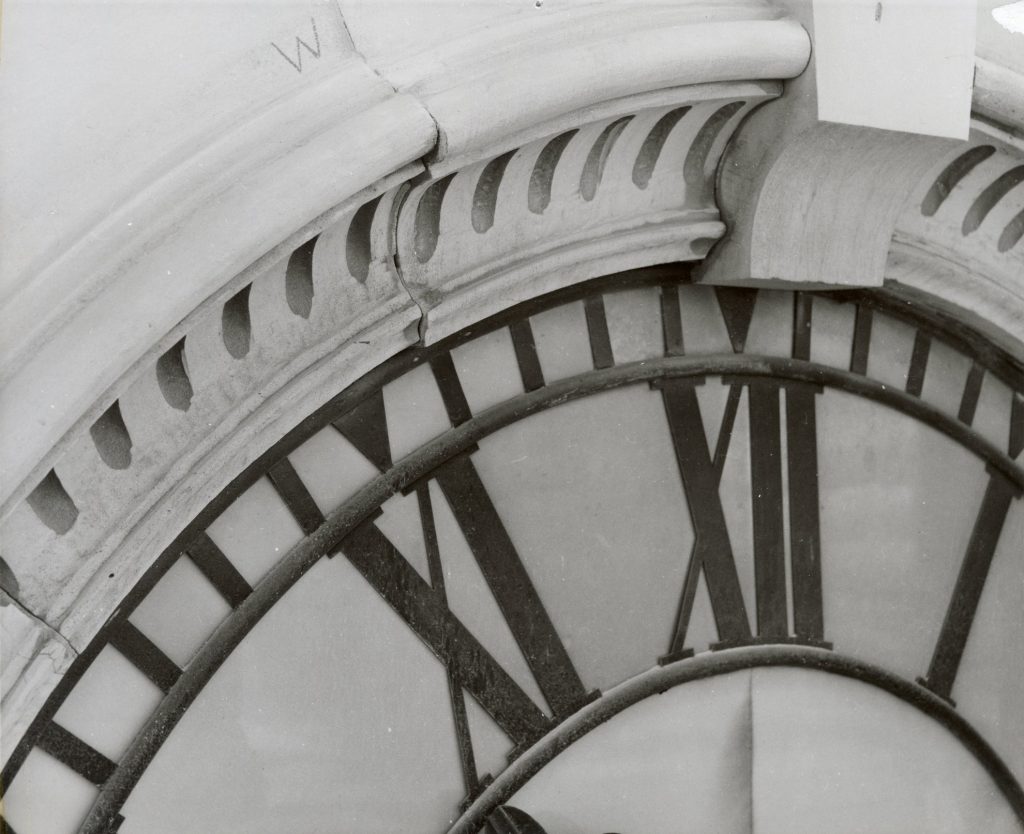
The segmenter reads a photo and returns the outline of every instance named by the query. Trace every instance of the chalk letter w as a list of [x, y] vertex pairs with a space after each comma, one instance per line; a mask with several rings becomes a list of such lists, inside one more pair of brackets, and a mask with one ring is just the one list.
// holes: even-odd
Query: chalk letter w
[[296, 47], [296, 57], [294, 61], [275, 43], [271, 42], [271, 46], [292, 66], [301, 73], [303, 69], [302, 64], [302, 49], [305, 48], [314, 58], [319, 58], [321, 54], [320, 44], [315, 21], [312, 17], [311, 22], [315, 46], [316, 47], [312, 47], [298, 36], [295, 37]]

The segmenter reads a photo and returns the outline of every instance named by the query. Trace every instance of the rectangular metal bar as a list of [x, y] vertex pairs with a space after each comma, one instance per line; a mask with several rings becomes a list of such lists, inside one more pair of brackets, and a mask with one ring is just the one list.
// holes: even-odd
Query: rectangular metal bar
[[678, 285], [673, 284], [662, 285], [660, 299], [665, 356], [684, 356], [684, 341]]
[[720, 482], [726, 459], [738, 411], [743, 385], [731, 383], [719, 430], [718, 436], [712, 461], [716, 479], [716, 483]]
[[916, 334], [909, 365], [905, 390], [909, 394], [916, 397], [921, 397], [931, 344], [931, 337], [922, 330], [918, 330]]
[[873, 315], [872, 309], [864, 305], [857, 305], [853, 340], [851, 353], [850, 372], [866, 376], [871, 335]]
[[932, 691], [949, 700], [963, 653], [1011, 502], [1019, 493], [1018, 487], [993, 470], [980, 506], [952, 596], [926, 677], [920, 681]]
[[592, 358], [595, 370], [612, 367], [615, 365], [610, 338], [604, 301], [602, 295], [593, 295], [584, 299], [584, 307]]
[[252, 588], [242, 575], [207, 534], [203, 532], [190, 544], [186, 554], [232, 608], [238, 607], [252, 592]]
[[812, 314], [813, 296], [806, 292], [794, 292], [794, 309], [792, 354], [793, 358], [806, 361], [810, 360], [810, 354], [812, 330]]
[[545, 383], [529, 319], [523, 319], [508, 325], [520, 374], [525, 391], [529, 392], [543, 387]]
[[590, 699], [512, 541], [509, 536], [471, 460], [465, 455], [450, 461], [437, 470], [435, 474], [470, 549], [543, 694], [557, 716], [569, 715]]
[[544, 734], [550, 727], [549, 719], [455, 616], [437, 591], [428, 584], [372, 522], [367, 522], [354, 529], [341, 543], [341, 551], [371, 585], [453, 674], [457, 684], [468, 691], [517, 746], [526, 746]]
[[[454, 670], [447, 668], [448, 690], [466, 796], [475, 796], [480, 786], [463, 691]], [[420, 483], [416, 490], [418, 505], [431, 585], [447, 606], [443, 572], [428, 482]]]
[[972, 366], [966, 381], [958, 413], [958, 419], [967, 425], [972, 425], [980, 396], [981, 388], [984, 380], [985, 370], [981, 364], [975, 362]]
[[1008, 455], [1015, 460], [1024, 450], [1024, 396], [1015, 392], [1012, 394], [1008, 444]]
[[305, 535], [311, 535], [324, 521], [324, 516], [289, 460], [286, 456], [273, 465], [267, 473], [273, 486], [286, 505]]
[[180, 677], [181, 671], [173, 661], [145, 635], [127, 619], [119, 619], [113, 623], [108, 633], [109, 643], [164, 692], [168, 692]]
[[36, 746], [96, 786], [102, 786], [113, 773], [116, 767], [115, 763], [97, 751], [93, 747], [51, 720], [36, 740]]
[[450, 353], [444, 352], [431, 359], [430, 364], [451, 424], [457, 426], [471, 419], [472, 415]]
[[788, 385], [786, 389], [786, 420], [791, 564], [795, 636], [817, 642], [824, 640], [818, 463], [815, 397], [821, 390], [810, 386]]
[[762, 638], [784, 638], [788, 636], [788, 627], [783, 506], [781, 431], [779, 387], [774, 382], [761, 382], [748, 385], [752, 520], [758, 635]]

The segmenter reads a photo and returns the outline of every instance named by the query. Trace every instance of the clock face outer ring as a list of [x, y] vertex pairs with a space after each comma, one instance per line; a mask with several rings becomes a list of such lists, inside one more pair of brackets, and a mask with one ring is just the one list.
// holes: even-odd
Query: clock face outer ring
[[[160, 746], [218, 668], [273, 604], [322, 557], [336, 555], [340, 541], [371, 519], [385, 499], [413, 488], [444, 463], [472, 452], [477, 441], [500, 428], [526, 416], [596, 392], [632, 384], [721, 376], [739, 379], [772, 379], [799, 386], [832, 387], [858, 394], [917, 419], [949, 437], [981, 459], [997, 479], [1019, 492], [1024, 483], [1024, 473], [1011, 456], [953, 417], [911, 393], [877, 383], [860, 374], [822, 367], [803, 358], [736, 354], [668, 357], [596, 368], [570, 378], [550, 382], [478, 414], [457, 418], [449, 408], [453, 427], [399, 461], [309, 529], [308, 535], [279, 561], [214, 632], [177, 679], [108, 778], [81, 832], [101, 832], [115, 818]], [[875, 666], [810, 645], [788, 645], [776, 639], [772, 645], [749, 645], [673, 662], [624, 683], [574, 712], [570, 719], [518, 749], [519, 757], [490, 787], [476, 797], [454, 830], [469, 831], [562, 748], [633, 701], [691, 679], [757, 666], [806, 666], [867, 681], [920, 708], [951, 730], [988, 771], [1023, 822], [1024, 793], [1005, 764], [977, 732], [941, 696]], [[664, 269], [605, 278], [508, 311], [435, 346], [410, 349], [351, 386], [305, 420], [252, 465], [183, 532], [124, 601], [118, 613], [79, 658], [8, 763], [2, 783], [8, 786], [31, 748], [41, 743], [56, 711], [95, 658], [134, 609], [196, 537], [257, 480], [321, 428], [354, 412], [390, 381], [419, 366], [442, 364], [452, 348], [550, 307], [616, 290], [666, 284]], [[910, 321], [923, 332], [936, 333], [994, 375], [1019, 384], [1021, 374], [1014, 360], [998, 352], [970, 330], [926, 311], [910, 312], [883, 293], [846, 292], [829, 297]]]

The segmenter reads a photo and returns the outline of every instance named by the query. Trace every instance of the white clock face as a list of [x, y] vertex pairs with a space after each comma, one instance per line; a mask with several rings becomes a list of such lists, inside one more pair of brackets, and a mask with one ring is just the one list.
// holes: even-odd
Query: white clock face
[[1008, 805], [994, 800], [991, 778], [947, 730], [905, 702], [862, 682], [805, 669], [760, 667], [691, 682], [638, 702], [587, 734], [552, 761], [508, 800], [507, 806], [526, 813], [549, 834], [671, 834], [694, 831], [759, 832], [850, 832], [1017, 831], [1020, 827]]
[[1024, 682], [1019, 647], [1024, 639], [1023, 377], [1019, 366], [960, 325], [878, 295], [722, 290], [691, 284], [677, 267], [602, 281], [504, 314], [440, 345], [408, 351], [331, 401], [252, 467], [177, 540], [97, 639], [34, 726], [8, 768], [5, 814], [18, 832], [338, 831], [477, 832], [500, 805], [520, 809], [550, 833], [699, 831], [1017, 831], [1024, 820]]

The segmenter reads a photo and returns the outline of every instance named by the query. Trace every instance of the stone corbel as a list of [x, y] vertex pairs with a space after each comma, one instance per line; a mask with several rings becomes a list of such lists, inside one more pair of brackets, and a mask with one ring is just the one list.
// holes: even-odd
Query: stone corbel
[[[1019, 73], [981, 57], [977, 58], [971, 135], [964, 141], [818, 121], [814, 65], [787, 86], [786, 96], [753, 114], [739, 127], [718, 171], [717, 200], [729, 232], [698, 268], [699, 279], [712, 285], [799, 286], [817, 289], [885, 286], [912, 302], [938, 307], [984, 331], [992, 340], [1019, 356], [1024, 350], [1024, 182], [1024, 126]], [[813, 27], [808, 3], [788, 3], [811, 32]]]
[[[745, 126], [720, 170], [719, 201], [730, 231], [699, 268], [700, 280], [718, 285], [799, 285], [811, 288], [886, 287], [912, 301], [924, 301], [970, 323], [1013, 354], [1022, 355], [1024, 343], [1024, 152], [1002, 132], [977, 121], [967, 142], [844, 125], [816, 124], [786, 141], [764, 134], [767, 113], [759, 113]], [[755, 159], [755, 148], [767, 152]]]
[[727, 239], [709, 257], [700, 273], [707, 283], [755, 286], [793, 284], [817, 288], [876, 287], [883, 285], [891, 239], [909, 196], [917, 191], [925, 178], [959, 143], [952, 140], [846, 125], [819, 123], [786, 140], [757, 133], [766, 128], [765, 121], [748, 127], [724, 162], [720, 174], [720, 201], [730, 229]]
[[411, 8], [407, 41], [385, 16], [360, 3], [341, 4], [355, 41], [372, 44], [362, 52], [399, 91], [415, 96], [438, 122], [438, 144], [426, 160], [429, 175], [404, 197], [398, 218], [396, 260], [402, 278], [422, 311], [421, 338], [428, 344], [515, 303], [611, 271], [702, 257], [725, 231], [715, 203], [714, 178], [721, 154], [737, 126], [760, 104], [782, 93], [774, 79], [790, 78], [803, 71], [809, 55], [806, 31], [769, 5], [746, 1], [712, 6], [690, 2], [639, 6], [621, 2], [549, 8], [524, 4], [495, 25], [492, 19], [467, 20], [456, 34], [440, 29], [423, 7]]

